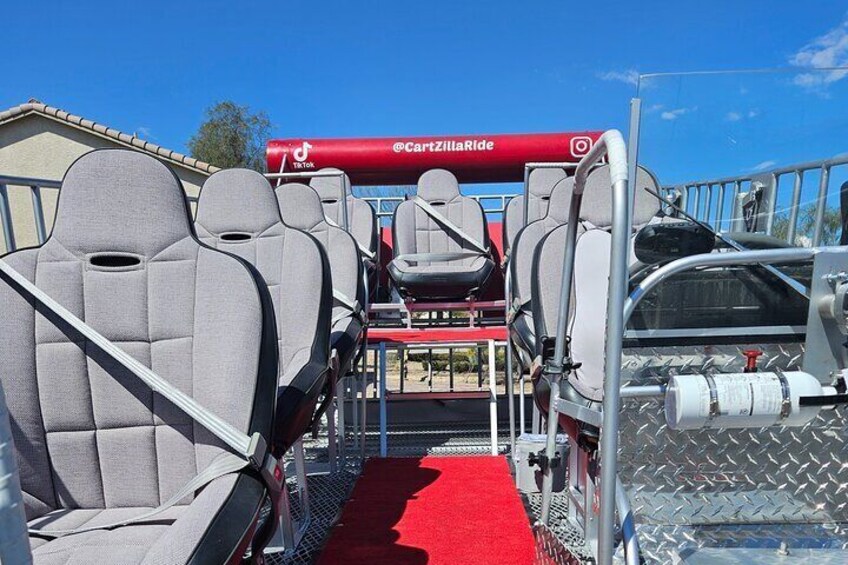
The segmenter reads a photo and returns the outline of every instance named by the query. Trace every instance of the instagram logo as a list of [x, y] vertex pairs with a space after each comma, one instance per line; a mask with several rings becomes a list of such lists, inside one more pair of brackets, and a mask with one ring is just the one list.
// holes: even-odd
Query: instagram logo
[[570, 144], [570, 148], [572, 156], [577, 157], [585, 156], [590, 150], [592, 148], [593, 142], [590, 137], [582, 136], [576, 136], [571, 139]]

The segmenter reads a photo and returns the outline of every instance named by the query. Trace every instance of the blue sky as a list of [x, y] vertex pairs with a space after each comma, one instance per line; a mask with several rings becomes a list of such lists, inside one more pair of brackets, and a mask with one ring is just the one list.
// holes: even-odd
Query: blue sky
[[[3, 8], [5, 57], [0, 58], [0, 107], [11, 107], [31, 97], [180, 151], [202, 120], [204, 108], [218, 100], [229, 99], [269, 112], [275, 137], [304, 136], [318, 137], [512, 132], [626, 128], [629, 99], [634, 95], [637, 72], [721, 70], [848, 62], [847, 8], [844, 1], [808, 1], [802, 9], [796, 0], [673, 2], [655, 0], [594, 2], [538, 1], [403, 1], [219, 2], [122, 2], [93, 0], [85, 2], [10, 2]], [[697, 104], [680, 98], [657, 115]], [[836, 32], [835, 46], [815, 43]], [[686, 114], [664, 121], [682, 123]]]

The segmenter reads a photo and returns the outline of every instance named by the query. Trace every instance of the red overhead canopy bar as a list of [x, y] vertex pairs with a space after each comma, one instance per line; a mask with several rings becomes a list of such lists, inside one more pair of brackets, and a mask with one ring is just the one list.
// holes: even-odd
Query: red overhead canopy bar
[[585, 155], [602, 133], [601, 131], [530, 134], [455, 135], [448, 136], [324, 139], [302, 138], [269, 141], [266, 152], [268, 172], [302, 172], [334, 167], [344, 170], [356, 185], [415, 184], [422, 173], [431, 168], [445, 168], [453, 172], [462, 183], [522, 181], [526, 162], [575, 162]]

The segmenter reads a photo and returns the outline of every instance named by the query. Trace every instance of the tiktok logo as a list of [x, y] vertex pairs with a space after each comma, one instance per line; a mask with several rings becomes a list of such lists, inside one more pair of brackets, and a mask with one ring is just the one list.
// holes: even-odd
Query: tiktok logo
[[304, 141], [301, 147], [294, 150], [293, 155], [294, 159], [298, 162], [302, 162], [306, 161], [308, 157], [309, 151], [313, 146], [308, 142]]

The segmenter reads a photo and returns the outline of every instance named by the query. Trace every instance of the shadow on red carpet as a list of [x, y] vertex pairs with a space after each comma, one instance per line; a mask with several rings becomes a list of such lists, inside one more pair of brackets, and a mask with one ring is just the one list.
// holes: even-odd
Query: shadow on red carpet
[[374, 459], [367, 461], [352, 494], [317, 563], [321, 565], [345, 564], [400, 565], [419, 565], [478, 564], [529, 565], [533, 561], [534, 543], [530, 524], [509, 472], [506, 460], [501, 457], [426, 457]]

